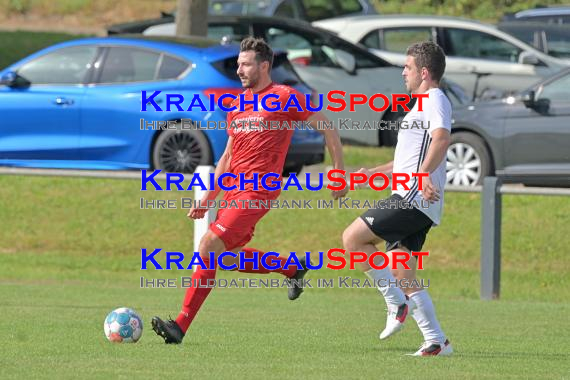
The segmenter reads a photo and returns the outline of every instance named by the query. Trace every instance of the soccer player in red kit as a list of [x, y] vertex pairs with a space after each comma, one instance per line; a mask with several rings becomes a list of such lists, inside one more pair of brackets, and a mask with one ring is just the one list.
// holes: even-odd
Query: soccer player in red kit
[[[328, 119], [321, 113], [313, 113], [306, 109], [304, 95], [291, 87], [273, 83], [270, 74], [273, 58], [273, 52], [263, 39], [248, 37], [241, 42], [237, 73], [245, 90], [245, 100], [253, 100], [253, 94], [257, 94], [259, 102], [266, 94], [276, 94], [280, 99], [269, 99], [281, 103], [280, 109], [273, 112], [263, 110], [260, 106], [256, 112], [253, 104], [244, 102], [244, 110], [240, 111], [239, 98], [233, 101], [230, 107], [238, 106], [228, 114], [228, 126], [237, 126], [228, 130], [229, 138], [225, 151], [219, 161], [215, 171], [216, 185], [215, 190], [206, 193], [201, 202], [201, 207], [190, 209], [188, 216], [193, 219], [203, 218], [207, 210], [205, 206], [209, 200], [215, 200], [220, 191], [217, 180], [222, 173], [231, 172], [239, 177], [227, 182], [226, 186], [237, 185], [236, 189], [224, 193], [224, 200], [275, 200], [279, 195], [281, 190], [269, 191], [260, 186], [258, 190], [253, 189], [254, 184], [246, 182], [240, 191], [239, 173], [244, 173], [245, 179], [253, 179], [253, 173], [258, 173], [260, 179], [267, 173], [281, 173], [293, 133], [292, 128], [265, 128], [259, 126], [259, 120], [268, 125], [276, 122], [310, 121], [313, 127]], [[252, 238], [255, 225], [270, 210], [266, 208], [250, 208], [246, 202], [240, 209], [228, 208], [219, 210], [217, 217], [201, 240], [199, 246], [200, 255], [206, 266], [210, 268], [210, 251], [215, 253], [215, 260], [223, 252], [230, 251], [237, 254], [242, 250], [248, 258], [254, 257], [252, 252], [258, 252], [258, 270], [249, 262], [241, 272], [262, 274], [277, 272], [288, 278], [294, 279], [288, 289], [289, 300], [297, 299], [304, 289], [298, 285], [307, 271], [304, 258], [299, 260], [301, 267], [290, 266], [284, 270], [285, 258], [280, 256], [278, 269], [266, 269], [260, 262], [264, 252], [257, 249], [244, 247]], [[181, 310], [176, 320], [164, 321], [157, 316], [152, 319], [152, 329], [168, 343], [180, 344], [189, 327], [212, 288], [208, 287], [188, 287]], [[327, 147], [332, 157], [335, 169], [344, 169], [342, 149], [338, 132], [334, 129], [316, 129], [324, 135]], [[197, 267], [192, 277], [192, 283], [206, 284], [209, 279], [215, 279], [216, 271]], [[291, 94], [296, 94], [301, 109], [292, 106], [287, 112], [282, 110]], [[237, 259], [225, 255], [223, 265], [239, 264]], [[331, 192], [334, 199], [344, 196], [348, 189]]]

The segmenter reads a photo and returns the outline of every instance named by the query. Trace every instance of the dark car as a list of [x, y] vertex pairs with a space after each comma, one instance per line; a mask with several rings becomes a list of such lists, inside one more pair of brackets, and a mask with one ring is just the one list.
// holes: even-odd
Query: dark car
[[510, 21], [498, 24], [498, 28], [533, 46], [537, 49], [551, 56], [567, 60], [570, 60], [570, 24], [554, 24], [535, 22]]
[[506, 14], [501, 21], [525, 21], [558, 24], [570, 24], [570, 6], [560, 6], [558, 7], [537, 7], [533, 9], [523, 10], [516, 13]]
[[377, 14], [376, 10], [368, 0], [329, 0], [325, 1], [321, 0], [209, 0], [209, 14], [214, 15], [243, 15], [274, 16], [291, 18], [308, 21], [312, 21], [330, 18], [340, 17], [349, 15], [368, 14]]
[[[242, 0], [210, 0], [208, 14], [212, 16], [262, 16], [291, 18], [310, 22], [323, 19], [362, 14], [377, 14], [375, 9], [368, 0]], [[163, 13], [160, 18], [151, 19], [119, 24], [108, 27], [108, 34], [141, 33], [152, 26], [175, 22], [175, 12], [169, 13]]]
[[[362, 93], [369, 97], [377, 93], [389, 94], [398, 93], [405, 90], [401, 74], [404, 68], [392, 65], [368, 51], [364, 47], [348, 42], [328, 30], [321, 29], [302, 21], [284, 18], [274, 18], [259, 16], [213, 16], [208, 19], [208, 36], [212, 38], [239, 41], [250, 35], [264, 38], [272, 47], [288, 51], [288, 59], [293, 63], [295, 70], [307, 84], [321, 94], [325, 94], [330, 91], [342, 89], [348, 93]], [[361, 130], [341, 128], [339, 132], [343, 141], [352, 143], [379, 146], [395, 146], [397, 131], [387, 129], [377, 130], [373, 129]], [[324, 111], [328, 118], [336, 122], [340, 119], [349, 119], [363, 122], [380, 120], [393, 121], [403, 117], [403, 113], [392, 113], [389, 108], [383, 112], [377, 112], [369, 107], [357, 107], [356, 112], [352, 112], [348, 109], [338, 112]], [[463, 90], [456, 84], [446, 81], [443, 87], [454, 105], [465, 103], [466, 97]], [[143, 33], [147, 35], [175, 35], [175, 23], [153, 26]]]
[[452, 142], [448, 151], [447, 177], [448, 183], [456, 185], [474, 185], [481, 184], [484, 177], [495, 173], [504, 178], [505, 182], [517, 182], [529, 185], [554, 186], [570, 186], [570, 68], [551, 77], [514, 96], [499, 100], [473, 104], [453, 111], [452, 132]]

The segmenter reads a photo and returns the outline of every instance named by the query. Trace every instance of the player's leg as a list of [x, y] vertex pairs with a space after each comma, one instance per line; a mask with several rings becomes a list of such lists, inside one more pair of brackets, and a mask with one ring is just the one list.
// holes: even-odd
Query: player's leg
[[[406, 297], [402, 290], [395, 286], [396, 281], [391, 272], [388, 266], [383, 269], [373, 269], [366, 263], [360, 263], [359, 268], [371, 279], [377, 284], [378, 289], [384, 298], [388, 309], [386, 326], [379, 336], [384, 339], [401, 330], [408, 314], [408, 305]], [[353, 251], [364, 252], [369, 256], [378, 250], [375, 245], [382, 240], [369, 227], [366, 223], [363, 218], [376, 218], [380, 219], [380, 214], [383, 210], [370, 210], [362, 216], [364, 217], [355, 220], [343, 233], [343, 244], [346, 250]], [[383, 263], [383, 259], [377, 256], [374, 263], [380, 267]], [[378, 223], [386, 223], [387, 221], [378, 220]]]
[[174, 322], [173, 320], [164, 321], [158, 317], [152, 318], [152, 326], [154, 331], [160, 336], [164, 338], [166, 343], [172, 343], [177, 344], [181, 342], [189, 327], [205, 300], [213, 289], [207, 285], [209, 279], [215, 279], [216, 271], [216, 261], [211, 266], [215, 269], [210, 269], [210, 252], [214, 252], [213, 257], [215, 261], [219, 255], [226, 250], [224, 242], [215, 234], [210, 229], [201, 239], [199, 246], [200, 256], [205, 264], [205, 268], [196, 267], [191, 280], [191, 286], [187, 288], [180, 313]]
[[278, 257], [269, 256], [263, 261], [263, 256], [266, 252], [253, 248], [245, 247], [239, 250], [244, 252], [244, 257], [250, 260], [253, 260], [257, 255], [257, 269], [255, 269], [253, 261], [246, 262], [243, 269], [236, 269], [240, 272], [245, 273], [256, 273], [260, 274], [275, 273], [279, 273], [290, 279], [288, 290], [288, 299], [293, 300], [298, 298], [304, 290], [304, 278], [309, 270], [306, 264], [306, 256], [298, 257], [300, 268], [295, 264], [286, 265], [289, 258], [279, 255]]
[[[424, 342], [417, 352], [412, 355], [417, 356], [442, 356], [451, 355], [453, 351], [452, 346], [442, 330], [436, 315], [434, 306], [427, 290], [422, 288], [413, 280], [416, 280], [417, 260], [414, 256], [408, 260], [407, 264], [410, 269], [406, 269], [403, 265], [400, 265], [392, 272], [398, 280], [406, 280], [406, 282], [413, 285], [403, 289], [410, 300], [410, 312], [417, 324], [424, 338]], [[390, 257], [395, 252], [419, 252], [425, 240], [425, 234], [428, 231], [421, 231], [401, 241], [404, 245], [399, 246], [397, 250], [389, 252]], [[414, 247], [408, 250], [407, 246]]]
[[[234, 253], [238, 253], [238, 249], [232, 247], [241, 247], [250, 242], [253, 237], [256, 224], [271, 210], [268, 208], [245, 208], [237, 210], [227, 210], [223, 215], [218, 222], [212, 224], [211, 229], [228, 243], [227, 245]], [[285, 266], [289, 258], [283, 256], [273, 257], [269, 257], [270, 262], [262, 262], [263, 256], [265, 252], [252, 248], [246, 247], [239, 250], [244, 252], [246, 258], [254, 258], [257, 251], [257, 256], [256, 263], [250, 262], [246, 262], [243, 269], [238, 269], [239, 272], [264, 274], [271, 273], [279, 273], [286, 277], [291, 279], [288, 289], [288, 297], [291, 301], [297, 299], [303, 291], [303, 279], [308, 270], [306, 266], [306, 262], [304, 257], [299, 258], [299, 269], [296, 264]]]

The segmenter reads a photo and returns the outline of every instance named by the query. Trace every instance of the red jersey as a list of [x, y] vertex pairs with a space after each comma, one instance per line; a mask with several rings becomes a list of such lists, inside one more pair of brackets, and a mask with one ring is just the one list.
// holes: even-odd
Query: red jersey
[[[280, 102], [279, 110], [272, 112], [263, 109], [260, 103], [258, 107], [258, 111], [254, 111], [254, 104], [244, 104], [244, 111], [240, 111], [239, 97], [232, 102], [231, 106], [237, 106], [236, 110], [229, 113], [227, 118], [228, 126], [228, 134], [234, 138], [233, 142], [230, 172], [236, 175], [243, 172], [246, 179], [253, 179], [253, 173], [258, 173], [259, 182], [264, 174], [272, 172], [278, 174], [281, 181], [281, 175], [292, 136], [294, 132], [292, 122], [306, 121], [313, 113], [307, 110], [305, 104], [305, 95], [289, 86], [272, 83], [258, 93], [258, 102], [259, 104], [265, 95], [272, 94], [278, 95], [280, 99], [268, 98], [266, 103], [268, 107], [273, 107], [271, 102]], [[295, 94], [302, 111], [295, 106], [290, 106], [287, 112], [282, 110], [287, 103], [290, 94]], [[272, 198], [278, 196], [281, 191], [268, 191], [259, 183], [259, 192]], [[253, 92], [247, 88], [244, 92], [244, 100], [253, 100]], [[247, 183], [243, 186], [246, 191], [253, 190], [253, 184]], [[266, 128], [258, 126], [260, 121], [269, 127], [273, 120], [274, 128]], [[237, 184], [239, 192], [239, 177], [228, 185]], [[287, 122], [289, 127], [283, 126], [283, 122]], [[277, 121], [282, 128], [276, 126]], [[275, 179], [271, 178], [268, 182]]]

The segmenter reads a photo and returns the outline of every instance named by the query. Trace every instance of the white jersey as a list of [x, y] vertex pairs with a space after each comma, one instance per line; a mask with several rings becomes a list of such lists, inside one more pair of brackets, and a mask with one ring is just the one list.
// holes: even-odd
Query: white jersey
[[433, 221], [435, 225], [440, 223], [443, 208], [444, 196], [443, 192], [446, 181], [446, 161], [445, 157], [435, 171], [431, 173], [432, 182], [440, 191], [440, 200], [426, 207], [427, 202], [422, 202], [422, 191], [418, 190], [418, 179], [410, 174], [419, 172], [432, 140], [431, 136], [434, 130], [442, 127], [451, 132], [451, 105], [445, 94], [438, 88], [434, 88], [425, 92], [430, 95], [422, 100], [422, 112], [418, 111], [419, 99], [415, 104], [411, 111], [405, 116], [403, 125], [407, 127], [399, 129], [397, 143], [395, 151], [393, 173], [406, 173], [411, 176], [407, 184], [410, 190], [405, 190], [401, 184], [397, 184], [397, 189], [391, 193], [400, 195], [405, 201], [412, 202]]

